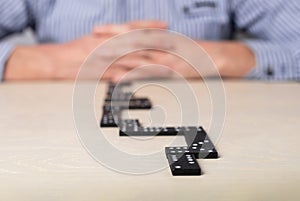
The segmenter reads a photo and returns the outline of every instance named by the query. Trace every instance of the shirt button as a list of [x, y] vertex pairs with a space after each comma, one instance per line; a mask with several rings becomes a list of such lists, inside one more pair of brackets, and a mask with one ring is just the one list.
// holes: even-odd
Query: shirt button
[[265, 73], [266, 73], [267, 76], [273, 76], [274, 74], [273, 68], [272, 70], [270, 67], [268, 67]]
[[185, 6], [183, 8], [183, 12], [186, 14], [188, 14], [190, 11], [189, 7]]

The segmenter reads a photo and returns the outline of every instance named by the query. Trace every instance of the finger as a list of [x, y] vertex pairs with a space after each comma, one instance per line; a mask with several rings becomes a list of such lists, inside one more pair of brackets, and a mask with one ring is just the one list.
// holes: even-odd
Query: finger
[[176, 42], [171, 38], [166, 33], [165, 31], [159, 31], [152, 29], [144, 29], [135, 34], [135, 38], [134, 38], [136, 42], [134, 43], [134, 47], [139, 48], [146, 48], [144, 47], [155, 49], [170, 50], [174, 50]]
[[114, 65], [119, 65], [129, 69], [132, 69], [147, 65], [156, 64], [167, 65], [172, 62], [172, 56], [174, 55], [168, 55], [170, 54], [161, 51], [151, 50], [143, 50], [145, 51], [140, 51], [132, 53], [121, 58], [114, 63]]
[[129, 24], [131, 28], [136, 29], [149, 28], [166, 29], [168, 25], [167, 24], [167, 23], [163, 21], [153, 20], [146, 20], [144, 21], [132, 21], [127, 24]]
[[185, 58], [177, 57], [179, 56], [169, 54], [164, 58], [166, 59], [159, 62], [169, 67], [172, 71], [176, 72], [177, 76], [181, 76], [187, 78], [199, 78], [200, 76], [197, 71], [193, 66], [188, 63], [189, 62], [183, 59]]
[[127, 59], [125, 60], [120, 60], [114, 63], [113, 65], [116, 66], [121, 66], [130, 70], [131, 69], [138, 68], [138, 67], [150, 64], [152, 62], [144, 61], [146, 60], [136, 59]]
[[107, 24], [109, 25], [95, 26], [93, 29], [93, 34], [98, 35], [115, 35], [127, 32], [131, 30], [131, 27], [129, 25], [125, 24], [120, 24], [122, 25], [117, 24], [113, 25], [111, 24]]
[[174, 62], [172, 62], [175, 56], [171, 54], [162, 51], [152, 50], [143, 50], [126, 55], [114, 62], [114, 65], [118, 65], [131, 69], [146, 65], [152, 64], [156, 64], [167, 65]]
[[137, 68], [137, 67], [150, 64], [154, 62], [150, 55], [149, 55], [148, 51], [141, 51], [133, 53], [132, 53], [121, 58], [117, 60], [114, 64], [114, 65], [118, 65], [123, 66], [129, 69]]
[[153, 64], [149, 65], [141, 66], [141, 67], [130, 70], [125, 71], [121, 71], [114, 76], [113, 81], [118, 82], [122, 80], [123, 81], [130, 81], [144, 79], [149, 79], [166, 78], [171, 77], [173, 72], [172, 71], [171, 69], [164, 66], [158, 65], [151, 65]]
[[110, 24], [99, 26], [95, 26], [93, 29], [93, 34], [98, 35], [115, 35], [127, 32], [133, 29], [152, 28], [162, 29], [166, 29], [167, 27], [167, 23], [162, 21], [150, 20], [151, 21], [146, 20], [148, 21], [134, 21], [130, 22], [127, 24]]

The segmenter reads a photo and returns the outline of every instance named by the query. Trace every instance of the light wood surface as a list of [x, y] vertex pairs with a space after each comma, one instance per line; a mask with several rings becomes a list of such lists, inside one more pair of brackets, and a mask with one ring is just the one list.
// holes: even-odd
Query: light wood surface
[[[58, 82], [54, 83], [37, 82], [33, 83], [5, 83], [0, 86], [0, 201], [47, 201], [66, 200], [79, 201], [120, 200], [124, 201], [163, 200], [236, 200], [240, 201], [261, 200], [299, 200], [300, 164], [300, 85], [296, 83], [277, 83], [234, 81], [225, 81], [226, 101], [226, 117], [222, 135], [213, 137], [221, 157], [216, 160], [198, 160], [204, 174], [199, 177], [172, 177], [168, 167], [153, 174], [139, 175], [123, 174], [105, 167], [93, 159], [80, 142], [74, 121], [72, 103], [73, 83]], [[156, 106], [154, 111], [136, 111], [126, 115], [138, 116], [145, 125], [159, 124], [161, 118], [165, 125], [180, 123], [180, 106], [172, 94], [161, 87], [155, 87], [142, 88], [136, 95], [149, 97]], [[147, 154], [161, 150], [166, 144], [170, 143], [170, 137], [158, 138], [141, 141], [125, 138], [120, 139], [117, 135], [117, 129], [107, 129], [103, 131], [112, 145], [123, 151], [132, 154], [139, 152], [143, 154]], [[192, 82], [191, 85], [197, 94], [200, 114], [200, 122], [205, 128], [210, 129], [212, 106], [207, 89], [203, 82]], [[106, 84], [99, 84], [95, 98], [95, 112], [98, 119], [101, 114], [101, 107]], [[166, 82], [166, 86], [174, 86], [179, 90], [182, 83]], [[166, 159], [162, 158], [162, 164], [166, 165]], [[166, 115], [161, 117], [162, 110]]]

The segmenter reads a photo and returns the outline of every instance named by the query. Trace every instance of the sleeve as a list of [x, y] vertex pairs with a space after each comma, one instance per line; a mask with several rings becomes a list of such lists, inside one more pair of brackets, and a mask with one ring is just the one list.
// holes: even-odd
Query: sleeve
[[234, 23], [237, 30], [244, 32], [250, 37], [242, 41], [254, 52], [256, 59], [256, 67], [245, 76], [248, 78], [275, 80], [300, 80], [300, 36], [299, 32], [300, 28], [300, 0], [294, 0], [287, 1], [283, 0], [274, 0], [270, 1], [264, 0], [232, 0], [232, 11], [234, 18]]
[[5, 66], [7, 60], [14, 48], [14, 45], [10, 43], [5, 41], [4, 38], [9, 35], [15, 33], [22, 32], [25, 28], [34, 26], [33, 16], [28, 2], [24, 0], [23, 1], [17, 0], [0, 0], [0, 5], [1, 3], [0, 10], [0, 80], [3, 81], [3, 74]]
[[6, 62], [8, 59], [10, 55], [13, 50], [14, 49], [13, 44], [12, 44], [8, 42], [0, 42], [0, 81], [4, 81], [3, 80], [4, 73]]

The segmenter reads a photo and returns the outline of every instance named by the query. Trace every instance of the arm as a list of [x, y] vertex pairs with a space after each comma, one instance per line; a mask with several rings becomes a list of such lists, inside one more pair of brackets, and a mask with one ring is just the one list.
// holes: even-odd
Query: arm
[[[88, 35], [69, 42], [60, 44], [42, 44], [31, 46], [18, 46], [13, 51], [7, 62], [4, 76], [5, 80], [10, 80], [12, 81], [17, 80], [71, 80], [75, 79], [81, 66], [93, 50], [104, 41], [111, 37], [111, 35], [101, 37], [97, 37], [92, 35]], [[102, 67], [99, 60], [96, 65], [89, 66], [89, 70], [85, 75], [85, 79], [97, 79], [97, 74]], [[105, 78], [103, 79], [110, 79], [110, 71]]]
[[300, 79], [300, 36], [299, 32], [300, 28], [300, 4], [298, 0], [292, 0], [288, 1], [280, 0], [267, 1], [255, 0], [232, 0], [231, 8], [235, 17], [234, 21], [238, 30], [244, 30], [252, 38], [242, 41], [242, 42], [252, 50], [256, 59], [256, 66], [245, 76], [249, 78], [287, 80]]
[[[112, 36], [96, 37], [92, 35], [88, 35], [69, 42], [60, 44], [42, 44], [31, 46], [21, 46], [15, 47], [6, 63], [6, 69], [4, 75], [4, 79], [13, 81], [16, 80], [48, 80], [75, 79], [81, 66], [85, 60], [93, 50], [93, 49]], [[85, 75], [85, 79], [96, 79], [97, 71], [99, 71], [99, 66], [93, 65], [90, 69], [89, 73]]]
[[12, 0], [8, 0], [10, 1], [1, 1], [0, 12], [0, 68], [0, 80], [4, 79], [3, 78], [4, 69], [7, 61], [14, 48], [14, 45], [8, 42], [3, 41], [2, 38], [3, 39], [7, 36], [14, 33], [22, 32], [25, 28], [34, 26], [34, 21], [31, 14], [28, 6], [26, 1]]
[[0, 14], [0, 40], [0, 80], [25, 80], [48, 79], [74, 79], [82, 62], [97, 44], [103, 40], [92, 36], [87, 36], [71, 42], [63, 44], [41, 44], [33, 46], [16, 46], [3, 40], [7, 36], [11, 34], [21, 32], [28, 27], [35, 28], [35, 16], [38, 12], [36, 11], [47, 10], [53, 6], [50, 1], [8, 0], [10, 1], [1, 1]]
[[[234, 15], [235, 30], [244, 32], [252, 38], [241, 41], [223, 41], [219, 42], [199, 41], [197, 42], [210, 56], [216, 65], [222, 77], [232, 77], [239, 78], [244, 77], [248, 78], [278, 80], [293, 80], [300, 79], [300, 36], [299, 32], [300, 28], [300, 3], [296, 0], [292, 0], [288, 2], [281, 0], [268, 1], [264, 0], [231, 0], [230, 11]], [[191, 72], [190, 77], [194, 76]], [[183, 68], [181, 71], [184, 72]]]

